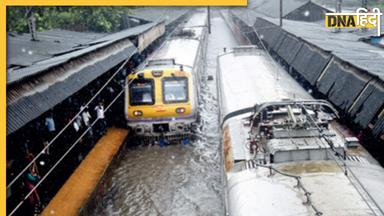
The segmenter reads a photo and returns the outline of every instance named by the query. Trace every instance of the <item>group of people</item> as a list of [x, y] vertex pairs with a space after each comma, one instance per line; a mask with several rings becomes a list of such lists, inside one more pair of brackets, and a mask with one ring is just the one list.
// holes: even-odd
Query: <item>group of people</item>
[[[100, 137], [105, 134], [108, 125], [114, 125], [121, 126], [125, 124], [124, 117], [124, 101], [122, 96], [106, 111], [105, 104], [109, 106], [123, 88], [125, 84], [125, 79], [129, 72], [141, 62], [141, 58], [136, 56], [129, 62], [127, 67], [122, 70], [100, 93], [96, 99], [87, 106], [83, 104], [97, 93], [116, 70], [111, 70], [89, 84], [85, 87], [68, 98], [43, 115], [30, 122], [11, 135], [7, 135], [7, 185], [24, 169], [26, 165], [34, 161], [17, 181], [11, 187], [7, 188], [7, 209], [11, 210], [15, 207], [22, 201], [29, 205], [23, 205], [20, 211], [22, 215], [37, 215], [55, 194]], [[75, 142], [77, 142], [76, 146], [69, 152], [60, 163], [38, 187], [35, 187], [59, 159], [68, 151]], [[29, 198], [25, 198], [29, 193]]]
[[[13, 179], [24, 166], [33, 162], [24, 173], [18, 184], [7, 190], [7, 197], [17, 195], [20, 198], [14, 198], [14, 204], [17, 204], [18, 200], [23, 200], [25, 196], [29, 195], [25, 202], [24, 211], [31, 215], [38, 215], [49, 200], [54, 195], [53, 192], [59, 188], [60, 184], [56, 183], [50, 184], [51, 179], [46, 179], [45, 183], [35, 188], [39, 181], [64, 154], [76, 141], [77, 143], [68, 156], [60, 164], [53, 175], [62, 179], [66, 179], [77, 165], [82, 161], [85, 156], [93, 146], [98, 138], [106, 133], [107, 125], [105, 110], [103, 102], [99, 102], [90, 109], [88, 106], [82, 106], [76, 111], [62, 109], [63, 113], [51, 111], [42, 119], [38, 121], [28, 131], [17, 137], [21, 139], [28, 136], [21, 148], [24, 153], [24, 159], [20, 162], [20, 150], [9, 154], [14, 157], [19, 157], [18, 161], [12, 158], [8, 158], [7, 165], [7, 176], [8, 182]], [[35, 162], [34, 157], [41, 153]], [[37, 145], [40, 141], [43, 145]], [[78, 115], [72, 114], [78, 112]], [[72, 119], [69, 115], [73, 115]], [[65, 126], [65, 130], [61, 131]]]
[[[39, 214], [43, 206], [40, 196], [39, 190], [35, 188], [36, 184], [40, 181], [41, 178], [39, 170], [43, 169], [41, 173], [44, 174], [48, 171], [49, 166], [54, 164], [48, 164], [51, 158], [55, 162], [66, 149], [62, 149], [58, 150], [59, 146], [52, 144], [52, 147], [46, 146], [57, 136], [59, 137], [54, 116], [51, 112], [45, 118], [44, 123], [46, 134], [44, 142], [44, 150], [42, 155], [35, 161], [32, 164], [25, 173], [23, 183], [26, 190], [25, 195], [32, 191], [27, 200], [29, 205], [29, 211], [33, 211], [35, 216]], [[73, 136], [76, 140], [71, 140], [71, 146], [78, 139], [77, 155], [78, 163], [82, 160], [87, 152], [91, 149], [95, 141], [94, 138], [94, 128], [99, 137], [105, 133], [107, 127], [107, 123], [105, 117], [104, 104], [101, 102], [93, 108], [97, 118], [93, 118], [87, 106], [83, 106], [80, 108], [80, 112], [73, 120], [69, 120], [71, 123], [72, 130], [70, 130]], [[29, 164], [34, 160], [35, 156], [30, 150], [28, 146], [26, 146], [26, 162]], [[80, 137], [85, 131], [85, 136]], [[92, 123], [97, 120], [95, 124]], [[50, 152], [51, 147], [53, 151]]]

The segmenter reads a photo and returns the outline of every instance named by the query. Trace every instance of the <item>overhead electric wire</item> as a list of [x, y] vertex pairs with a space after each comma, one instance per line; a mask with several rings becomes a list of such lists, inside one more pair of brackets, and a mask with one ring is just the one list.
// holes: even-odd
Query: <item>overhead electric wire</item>
[[[40, 180], [30, 191], [23, 199], [12, 211], [9, 215], [9, 216], [13, 215], [24, 202], [25, 200], [29, 198], [32, 194], [48, 176], [70, 152], [80, 141], [96, 123], [97, 122], [98, 122], [100, 118], [97, 118], [96, 120], [92, 122], [92, 123], [80, 136], [70, 147], [61, 157], [44, 175]], [[122, 94], [124, 91], [124, 87], [119, 93], [113, 100], [106, 108], [104, 112], [108, 110]]]
[[[336, 163], [343, 171], [344, 168], [346, 173], [347, 171], [351, 173], [353, 178], [366, 194], [370, 200], [376, 207], [380, 212], [384, 216], [384, 212], [369, 193], [358, 179], [351, 169], [346, 165], [345, 158], [343, 161], [343, 165], [340, 165], [337, 158], [332, 153], [330, 154], [333, 158]], [[255, 33], [262, 46], [262, 47], [270, 58], [275, 64], [276, 68], [279, 67], [275, 60], [273, 58], [268, 51], [263, 41], [258, 32], [254, 26], [250, 28], [254, 29], [254, 33]], [[351, 176], [345, 175], [358, 192], [370, 209], [377, 216], [376, 212], [371, 206], [357, 187], [350, 177]], [[331, 148], [332, 151], [336, 153], [340, 156], [340, 153], [335, 150], [328, 142], [328, 139], [324, 136], [326, 135], [322, 134], [322, 137], [327, 143]], [[318, 126], [311, 116], [308, 114], [315, 125], [320, 132], [321, 133], [323, 132], [322, 131]], [[276, 80], [278, 80], [278, 72], [276, 69]], [[321, 142], [325, 142], [321, 139], [320, 140]], [[252, 13], [248, 11], [247, 15], [248, 17], [248, 13]], [[263, 27], [266, 28], [271, 28], [269, 27]], [[329, 151], [329, 149], [326, 150]]]
[[266, 165], [258, 164], [257, 162], [253, 164], [258, 167], [268, 168], [272, 173], [272, 170], [281, 175], [289, 177], [296, 179], [297, 183], [297, 188], [302, 189], [304, 193], [304, 195], [307, 199], [306, 205], [307, 204], [309, 204], [314, 211], [316, 216], [320, 216], [324, 214], [313, 204], [313, 202], [311, 198], [311, 193], [306, 189], [301, 180], [301, 176], [297, 175], [294, 175], [287, 173], [281, 171], [271, 165]]
[[[64, 131], [70, 126], [83, 111], [84, 110], [81, 110], [67, 123], [43, 149], [35, 156], [33, 160], [29, 162], [29, 164], [25, 166], [25, 168], [21, 171], [19, 173], [7, 186], [7, 189], [11, 187], [28, 169], [29, 167], [33, 165], [40, 156], [49, 148]], [[128, 62], [129, 62], [130, 58], [127, 58], [117, 70], [106, 82], [96, 93], [84, 106], [85, 107], [92, 103], [93, 101], [100, 93], [113, 79], [124, 67]], [[168, 34], [164, 41], [165, 42], [174, 32], [179, 27], [175, 27], [175, 29]], [[163, 43], [159, 46], [161, 47], [165, 44]]]
[[[13, 215], [29, 197], [56, 167], [64, 158], [77, 144], [90, 129], [99, 119], [98, 117], [86, 130], [81, 135], [71, 146], [62, 156], [51, 168], [40, 180], [31, 190], [24, 198], [12, 211], [9, 216]], [[8, 189], [27, 171], [29, 167], [33, 165], [36, 161], [56, 140], [75, 120], [84, 110], [80, 110], [61, 130], [33, 159], [6, 187]], [[101, 92], [113, 79], [120, 71], [129, 62], [130, 58], [127, 58], [121, 65], [118, 69], [107, 81], [96, 93], [83, 107], [87, 107]], [[109, 109], [112, 104], [124, 93], [126, 86], [129, 86], [133, 82], [133, 78], [123, 87], [119, 93], [107, 107], [104, 112]], [[183, 26], [178, 26], [173, 29], [165, 38], [163, 42], [160, 47], [164, 46], [165, 42], [169, 39], [176, 30]], [[137, 67], [143, 66], [143, 63]], [[132, 72], [136, 74], [138, 73]]]
[[[352, 174], [352, 176], [357, 183], [365, 193], [368, 197], [370, 200], [380, 212], [383, 216], [384, 214], [384, 213], [380, 206], [377, 203], [365, 188], [361, 182], [359, 180], [351, 169], [347, 166], [346, 161], [344, 158], [342, 162], [342, 166], [339, 162], [340, 158], [340, 153], [335, 150], [333, 145], [330, 144], [331, 140], [330, 142], [324, 133], [323, 135], [322, 129], [317, 125], [315, 121], [310, 114], [309, 114], [304, 106], [300, 104], [301, 106], [306, 112], [305, 114], [309, 117], [310, 120], [321, 134], [321, 138], [320, 141], [324, 143], [323, 138], [331, 148], [332, 149], [327, 149], [327, 151], [333, 150], [330, 154], [340, 169], [345, 170], [345, 174], [348, 179], [360, 195], [364, 201], [374, 214], [377, 215], [375, 210], [373, 209], [359, 189], [358, 189], [356, 184], [353, 181], [348, 174], [348, 173]], [[334, 153], [339, 157], [335, 157]]]
[[[7, 189], [11, 187], [28, 169], [29, 167], [33, 165], [40, 156], [49, 148], [64, 131], [70, 126], [83, 111], [83, 110], [80, 109], [80, 111], [62, 128], [59, 133], [57, 133], [53, 139], [34, 157], [22, 171], [21, 170], [17, 176], [7, 185]], [[96, 93], [83, 107], [87, 107], [100, 93], [112, 80], [128, 62], [130, 58], [127, 58], [118, 69], [107, 81]]]

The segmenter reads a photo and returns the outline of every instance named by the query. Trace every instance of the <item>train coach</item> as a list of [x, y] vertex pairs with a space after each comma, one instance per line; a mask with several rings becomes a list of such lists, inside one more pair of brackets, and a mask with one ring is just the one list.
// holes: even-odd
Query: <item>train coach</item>
[[248, 215], [383, 215], [384, 197], [381, 192], [384, 188], [384, 170], [378, 163], [360, 144], [358, 139], [338, 121], [337, 111], [326, 101], [314, 99], [287, 73], [273, 62], [265, 52], [254, 46], [235, 47], [218, 57], [217, 85], [219, 94], [220, 117], [226, 186], [226, 210], [229, 215], [241, 216]]
[[203, 68], [203, 62], [205, 58], [205, 51], [207, 31], [206, 28], [206, 13], [199, 12], [194, 14], [182, 27], [176, 30], [148, 60], [143, 68], [136, 72], [128, 75], [125, 94], [125, 111], [128, 126], [132, 129], [135, 134], [143, 139], [147, 138], [159, 141], [163, 144], [172, 140], [182, 140], [188, 143], [192, 129], [193, 124], [198, 120], [198, 98], [200, 78]]

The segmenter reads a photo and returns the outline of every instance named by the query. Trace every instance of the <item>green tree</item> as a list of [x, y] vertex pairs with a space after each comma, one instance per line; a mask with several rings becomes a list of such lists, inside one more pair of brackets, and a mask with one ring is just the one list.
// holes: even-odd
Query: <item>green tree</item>
[[99, 6], [101, 7], [94, 6], [90, 7], [78, 6], [45, 6], [31, 7], [19, 6], [11, 7], [7, 7], [7, 31], [20, 33], [29, 31], [27, 21], [27, 12], [30, 7], [33, 11], [33, 15], [36, 19], [36, 25], [37, 31], [47, 30], [53, 28], [58, 28], [77, 31], [114, 32], [122, 29], [123, 15], [130, 12], [131, 7], [111, 6]]

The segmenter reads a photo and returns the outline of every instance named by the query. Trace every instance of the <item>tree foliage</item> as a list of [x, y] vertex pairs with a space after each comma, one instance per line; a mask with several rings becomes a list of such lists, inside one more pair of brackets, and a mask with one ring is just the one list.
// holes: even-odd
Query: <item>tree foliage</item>
[[78, 31], [110, 32], [121, 30], [123, 27], [123, 15], [129, 13], [130, 7], [110, 6], [94, 6], [90, 7], [78, 6], [40, 6], [36, 7], [14, 6], [11, 7], [7, 7], [7, 31], [20, 33], [24, 32], [28, 32], [27, 15], [28, 9], [32, 9], [33, 15], [36, 20], [36, 27], [37, 31], [48, 30], [46, 29], [57, 28]]

